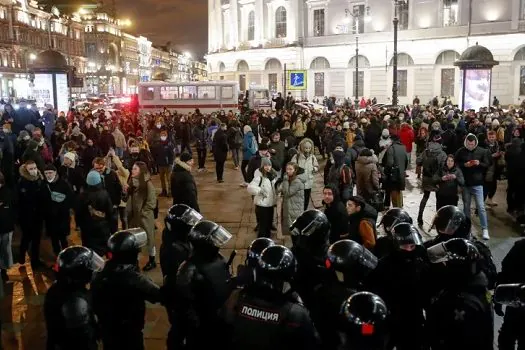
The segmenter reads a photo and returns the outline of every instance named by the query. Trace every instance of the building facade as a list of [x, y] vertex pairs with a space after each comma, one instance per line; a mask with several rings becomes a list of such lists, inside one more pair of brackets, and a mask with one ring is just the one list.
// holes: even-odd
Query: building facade
[[84, 27], [79, 16], [65, 16], [55, 9], [50, 12], [45, 11], [36, 1], [24, 0], [0, 0], [0, 97], [17, 99], [24, 98], [32, 98], [32, 86], [29, 73], [32, 62], [41, 51], [51, 48], [60, 52], [66, 59], [69, 66], [75, 67], [77, 76], [81, 76], [85, 73], [86, 65], [84, 37]]
[[[379, 102], [389, 103], [392, 89], [393, 21], [395, 7], [392, 1], [381, 0], [209, 0], [209, 33], [208, 76], [212, 79], [237, 80], [242, 90], [251, 84], [264, 85], [275, 91], [283, 91], [284, 70], [307, 69], [308, 85], [302, 95], [310, 98], [326, 96], [347, 97], [376, 97]], [[497, 96], [502, 104], [515, 104], [525, 97], [525, 0], [408, 0], [398, 6], [399, 29], [398, 34], [398, 90], [400, 103], [410, 103], [417, 94], [423, 103], [436, 96], [450, 96], [455, 103], [460, 99], [460, 71], [453, 63], [465, 49], [478, 43], [488, 48], [500, 63], [492, 72], [492, 96]], [[356, 78], [358, 82], [358, 92], [354, 91]], [[354, 73], [358, 64], [358, 74]], [[359, 50], [356, 57], [356, 45]]]

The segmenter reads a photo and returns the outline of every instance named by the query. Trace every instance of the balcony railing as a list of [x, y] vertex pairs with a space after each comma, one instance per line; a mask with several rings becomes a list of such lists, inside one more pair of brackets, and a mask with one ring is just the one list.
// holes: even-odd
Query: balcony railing
[[274, 38], [267, 41], [264, 46], [266, 48], [276, 48], [285, 47], [287, 44], [285, 39], [283, 38]]

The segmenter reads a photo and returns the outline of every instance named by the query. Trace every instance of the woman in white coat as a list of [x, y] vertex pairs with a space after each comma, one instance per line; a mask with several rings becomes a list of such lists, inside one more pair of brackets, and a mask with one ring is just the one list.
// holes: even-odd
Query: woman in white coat
[[311, 193], [314, 183], [314, 174], [318, 172], [319, 168], [319, 165], [314, 153], [314, 144], [310, 138], [304, 138], [299, 144], [298, 149], [299, 153], [293, 157], [291, 161], [297, 164], [300, 168], [304, 169], [304, 173], [300, 175], [301, 180], [303, 180], [304, 184], [304, 210], [307, 210], [310, 199]]
[[255, 171], [253, 180], [251, 182], [248, 186], [248, 192], [254, 196], [255, 211], [258, 228], [258, 238], [263, 237], [270, 238], [274, 212], [274, 207], [276, 203], [277, 196], [275, 186], [277, 179], [277, 174], [272, 168], [271, 162], [269, 158], [263, 157], [261, 160], [261, 167]]

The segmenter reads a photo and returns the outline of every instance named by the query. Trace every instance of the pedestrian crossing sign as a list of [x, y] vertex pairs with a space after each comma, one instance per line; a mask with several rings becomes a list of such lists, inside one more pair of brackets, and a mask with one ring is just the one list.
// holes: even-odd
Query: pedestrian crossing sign
[[286, 72], [286, 80], [287, 90], [306, 90], [307, 88], [307, 75], [306, 70], [290, 70]]

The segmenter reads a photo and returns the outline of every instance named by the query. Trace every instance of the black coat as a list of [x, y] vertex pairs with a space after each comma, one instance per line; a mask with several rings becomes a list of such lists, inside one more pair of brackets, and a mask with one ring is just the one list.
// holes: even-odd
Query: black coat
[[173, 163], [174, 155], [173, 148], [172, 144], [168, 141], [156, 141], [151, 147], [151, 154], [154, 161], [157, 166], [169, 166]]
[[19, 168], [20, 176], [17, 187], [18, 207], [18, 216], [20, 225], [22, 226], [40, 221], [43, 219], [44, 206], [43, 203], [48, 191], [44, 186], [44, 181], [40, 173], [37, 179], [31, 179], [24, 165]]
[[93, 167], [93, 160], [97, 157], [103, 156], [102, 155], [101, 149], [96, 146], [88, 147], [90, 146], [86, 147], [82, 153], [81, 160], [82, 166], [86, 169], [92, 169]]
[[[74, 194], [68, 183], [57, 175], [58, 179], [51, 183], [47, 182], [43, 185], [44, 189], [43, 191], [44, 197], [44, 216], [46, 223], [46, 231], [49, 236], [67, 236], [70, 232], [70, 209], [72, 209], [74, 204]], [[60, 202], [53, 199], [52, 192], [53, 192], [66, 196]]]
[[215, 161], [222, 162], [226, 161], [226, 160], [228, 153], [228, 138], [226, 132], [220, 128], [216, 130], [216, 132], [213, 139], [213, 149]]
[[9, 188], [5, 184], [0, 189], [0, 235], [14, 231], [15, 217], [14, 199], [13, 194]]
[[77, 224], [81, 230], [82, 245], [94, 250], [98, 254], [102, 256], [106, 254], [107, 250], [107, 242], [111, 234], [110, 229], [110, 220], [112, 216], [112, 204], [109, 196], [106, 190], [101, 185], [97, 186], [90, 186], [81, 194], [75, 211]]
[[[469, 151], [467, 148], [463, 147], [459, 149], [455, 156], [456, 163], [463, 173], [466, 187], [477, 186], [482, 186], [485, 182], [485, 176], [488, 168], [491, 164], [491, 160], [489, 155], [489, 151], [481, 147], [477, 146], [473, 151]], [[478, 166], [466, 167], [465, 163], [472, 160], [477, 160], [480, 162]]]
[[68, 183], [75, 193], [80, 193], [80, 190], [85, 187], [85, 176], [83, 168], [78, 167], [72, 168], [64, 166], [61, 166], [58, 170], [60, 177]]
[[330, 206], [326, 205], [325, 213], [331, 226], [330, 231], [330, 243], [334, 243], [340, 240], [342, 234], [348, 234], [348, 215], [345, 206], [341, 200], [340, 201], [339, 190], [334, 186], [330, 186], [333, 194], [334, 200]]
[[103, 184], [108, 194], [110, 199], [113, 206], [117, 206], [121, 203], [123, 189], [117, 173], [113, 169], [106, 168], [102, 175]]
[[194, 179], [187, 164], [180, 161], [180, 159], [176, 159], [174, 167], [171, 176], [171, 192], [173, 199], [173, 205], [178, 204], [185, 204], [198, 211], [200, 211], [197, 196], [197, 187]]

